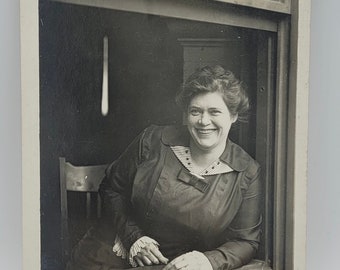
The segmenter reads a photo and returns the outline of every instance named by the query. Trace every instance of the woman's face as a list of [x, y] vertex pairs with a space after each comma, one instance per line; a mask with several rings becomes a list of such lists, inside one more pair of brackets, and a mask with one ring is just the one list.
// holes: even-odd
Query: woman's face
[[210, 151], [220, 146], [224, 147], [227, 139], [231, 124], [235, 122], [238, 116], [231, 116], [229, 111], [220, 93], [216, 92], [206, 93], [200, 94], [194, 97], [189, 104], [187, 114], [187, 125], [193, 141], [198, 148], [205, 151]]

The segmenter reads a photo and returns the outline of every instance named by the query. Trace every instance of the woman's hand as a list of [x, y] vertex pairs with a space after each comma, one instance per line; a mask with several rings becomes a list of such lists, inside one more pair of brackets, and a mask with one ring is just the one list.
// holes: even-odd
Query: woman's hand
[[167, 264], [169, 260], [163, 256], [159, 249], [157, 245], [153, 243], [148, 243], [138, 252], [136, 256], [132, 257], [138, 265], [139, 266], [149, 265], [158, 264]]
[[197, 251], [193, 251], [188, 253], [187, 253], [180, 256], [171, 261], [170, 263], [163, 268], [163, 270], [180, 270], [178, 269], [185, 270], [211, 270], [213, 269], [208, 259], [203, 253]]

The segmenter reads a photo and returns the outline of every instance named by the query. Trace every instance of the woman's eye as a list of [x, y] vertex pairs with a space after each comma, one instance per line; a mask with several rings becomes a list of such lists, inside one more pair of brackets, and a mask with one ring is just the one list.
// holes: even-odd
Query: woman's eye
[[222, 112], [218, 110], [214, 110], [210, 112], [212, 113], [211, 114], [216, 116], [217, 115], [218, 115]]
[[190, 114], [194, 116], [198, 116], [200, 113], [200, 111], [196, 109], [191, 109], [190, 112]]

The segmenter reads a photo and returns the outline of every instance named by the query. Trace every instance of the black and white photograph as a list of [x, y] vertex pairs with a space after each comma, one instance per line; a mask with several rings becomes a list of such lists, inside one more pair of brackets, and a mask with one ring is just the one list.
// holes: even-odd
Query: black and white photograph
[[[258, 270], [280, 270], [305, 269], [307, 139], [309, 39], [309, 1], [287, 0], [218, 0], [158, 0], [39, 0], [38, 5], [37, 52], [34, 56], [37, 64], [35, 90], [23, 97], [23, 108], [34, 109], [34, 121], [24, 120], [34, 139], [22, 141], [35, 152], [23, 171], [23, 177], [32, 171], [38, 178], [34, 203], [40, 253], [34, 257], [41, 270], [112, 270], [116, 269], [213, 270], [221, 269]], [[25, 103], [25, 98], [35, 98], [35, 103]], [[23, 161], [29, 155], [29, 150], [23, 151]], [[27, 229], [34, 224], [27, 220]]]

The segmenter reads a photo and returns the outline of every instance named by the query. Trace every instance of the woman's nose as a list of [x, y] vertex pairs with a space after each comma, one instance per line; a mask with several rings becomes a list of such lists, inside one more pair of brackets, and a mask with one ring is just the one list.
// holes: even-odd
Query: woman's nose
[[210, 118], [208, 114], [204, 113], [201, 115], [201, 117], [199, 121], [200, 124], [205, 126], [206, 125], [210, 124]]

